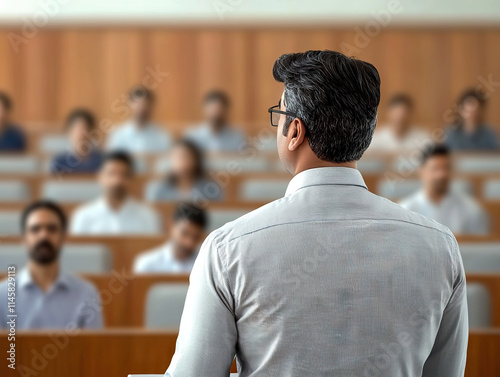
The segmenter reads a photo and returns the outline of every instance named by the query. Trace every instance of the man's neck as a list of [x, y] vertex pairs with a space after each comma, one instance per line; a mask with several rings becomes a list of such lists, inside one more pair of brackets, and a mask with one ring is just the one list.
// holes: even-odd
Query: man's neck
[[298, 163], [293, 174], [294, 175], [296, 175], [304, 171], [317, 168], [334, 167], [341, 167], [348, 168], [357, 169], [357, 161], [354, 161], [342, 163], [336, 163], [320, 160], [317, 161], [312, 163], [310, 162]]
[[104, 199], [108, 206], [114, 211], [119, 211], [127, 201], [127, 197], [121, 198], [117, 198], [110, 196], [105, 196]]
[[45, 292], [49, 290], [58, 278], [59, 272], [59, 262], [57, 261], [47, 265], [41, 265], [34, 262], [30, 261], [28, 265], [28, 271], [30, 274], [31, 278], [40, 289]]

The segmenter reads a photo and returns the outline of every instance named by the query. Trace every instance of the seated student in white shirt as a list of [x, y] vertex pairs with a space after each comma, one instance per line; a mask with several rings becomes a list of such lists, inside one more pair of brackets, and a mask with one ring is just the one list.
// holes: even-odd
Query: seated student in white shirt
[[157, 213], [150, 207], [133, 199], [130, 194], [134, 176], [133, 160], [127, 153], [117, 151], [107, 154], [98, 175], [98, 180], [102, 188], [103, 192], [101, 197], [76, 209], [72, 219], [70, 231], [75, 235], [125, 235], [156, 234], [161, 231], [161, 222]]
[[131, 118], [127, 121], [115, 129], [109, 136], [107, 143], [107, 150], [124, 150], [133, 153], [157, 153], [166, 151], [171, 144], [171, 137], [165, 129], [151, 122], [151, 118], [154, 102], [154, 97], [152, 92], [142, 86], [137, 86], [132, 89], [129, 94], [129, 105], [131, 113]]
[[230, 98], [222, 91], [215, 90], [206, 94], [203, 104], [204, 117], [205, 119], [203, 123], [190, 129], [185, 133], [185, 137], [195, 143], [201, 149], [208, 152], [238, 152], [245, 149], [246, 141], [244, 133], [240, 130], [230, 125], [228, 119], [230, 107]]
[[413, 125], [414, 103], [410, 96], [402, 93], [393, 95], [388, 103], [387, 114], [387, 123], [376, 127], [371, 143], [367, 152], [386, 153], [393, 153], [418, 151], [424, 149], [431, 142], [429, 134]]
[[423, 187], [420, 191], [400, 203], [403, 207], [432, 219], [446, 226], [455, 234], [474, 234], [483, 235], [489, 233], [489, 220], [487, 215], [474, 199], [470, 197], [465, 193], [452, 189], [451, 185], [452, 175], [452, 162], [449, 150], [444, 146], [438, 145], [428, 149], [423, 153], [422, 162], [419, 172]]
[[[103, 327], [102, 310], [98, 293], [92, 284], [62, 270], [59, 261], [65, 238], [67, 221], [65, 215], [59, 206], [49, 201], [39, 201], [32, 204], [25, 209], [21, 217], [21, 227], [24, 244], [28, 251], [28, 263], [23, 269], [16, 271], [11, 267], [4, 273], [15, 273], [15, 284], [12, 280], [14, 275], [3, 280], [0, 284], [0, 329], [11, 328], [14, 323], [17, 329], [69, 329], [74, 328], [99, 329]], [[15, 309], [13, 313], [9, 308], [8, 292], [12, 292], [15, 286]], [[8, 317], [15, 313], [18, 317]]]
[[144, 253], [138, 256], [134, 263], [133, 271], [138, 274], [153, 273], [190, 273], [193, 266], [197, 255], [197, 252], [206, 230], [207, 220], [205, 211], [201, 208], [189, 203], [182, 203], [177, 206], [173, 214], [170, 235], [170, 240], [156, 249]]

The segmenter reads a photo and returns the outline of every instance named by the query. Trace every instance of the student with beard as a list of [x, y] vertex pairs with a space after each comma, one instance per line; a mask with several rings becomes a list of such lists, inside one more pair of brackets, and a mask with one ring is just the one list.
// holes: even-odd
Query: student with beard
[[[67, 220], [61, 208], [54, 203], [47, 201], [38, 201], [27, 207], [22, 214], [21, 223], [24, 244], [28, 251], [29, 259], [27, 264], [22, 270], [17, 271], [16, 282], [16, 292], [15, 321], [17, 329], [86, 328], [91, 329], [103, 328], [102, 310], [98, 294], [94, 286], [89, 283], [61, 270], [59, 258], [65, 240]], [[0, 284], [0, 291], [2, 295], [3, 303], [0, 309], [0, 328], [7, 328], [13, 318], [9, 317], [8, 302], [9, 283], [6, 278]]]
[[103, 191], [101, 197], [83, 205], [76, 210], [71, 221], [70, 233], [76, 235], [84, 235], [155, 234], [161, 232], [161, 222], [159, 217], [153, 209], [133, 198], [131, 194], [131, 188], [134, 178], [134, 163], [132, 157], [125, 152], [115, 151], [106, 155], [98, 175], [98, 179]]

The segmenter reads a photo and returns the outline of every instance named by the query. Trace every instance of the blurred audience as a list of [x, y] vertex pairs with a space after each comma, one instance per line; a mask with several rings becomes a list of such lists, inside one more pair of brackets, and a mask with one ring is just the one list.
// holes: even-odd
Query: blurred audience
[[12, 101], [6, 93], [0, 91], [0, 152], [18, 152], [26, 150], [26, 139], [24, 133], [20, 127], [12, 123], [10, 118], [11, 112], [13, 106]]
[[150, 273], [189, 273], [191, 270], [195, 261], [198, 249], [206, 230], [207, 220], [205, 211], [201, 208], [189, 203], [180, 203], [174, 211], [170, 233], [170, 240], [163, 245], [151, 251], [143, 253], [136, 258], [133, 269], [135, 273], [141, 274]]
[[377, 126], [372, 141], [368, 150], [370, 152], [385, 152], [390, 153], [403, 152], [410, 152], [413, 150], [419, 150], [428, 141], [429, 137], [428, 133], [417, 127], [413, 123], [414, 104], [410, 96], [400, 93], [392, 96], [389, 101], [387, 112], [387, 123], [381, 126]]
[[191, 141], [184, 139], [176, 142], [170, 154], [170, 167], [169, 172], [165, 178], [159, 181], [152, 182], [147, 188], [146, 196], [149, 201], [169, 201], [190, 200], [194, 201], [209, 200], [220, 200], [222, 197], [222, 191], [219, 185], [208, 177], [204, 169], [203, 162], [203, 155], [199, 148]]
[[126, 152], [117, 151], [107, 154], [98, 175], [98, 181], [102, 187], [103, 193], [101, 197], [76, 209], [72, 219], [70, 231], [75, 235], [114, 235], [119, 234], [123, 235], [156, 234], [161, 231], [161, 221], [156, 212], [148, 206], [139, 202], [132, 198], [130, 193], [134, 178], [133, 160]]
[[51, 162], [50, 167], [51, 172], [55, 174], [76, 173], [94, 173], [100, 168], [104, 156], [98, 145], [92, 141], [91, 136], [96, 127], [96, 123], [95, 118], [90, 111], [83, 109], [76, 109], [70, 113], [66, 120], [65, 129], [71, 146], [65, 151], [55, 156]]
[[[22, 215], [21, 225], [24, 245], [27, 246], [29, 259], [27, 264], [22, 270], [17, 271], [16, 282], [16, 302], [15, 311], [17, 315], [15, 319], [17, 329], [55, 329], [82, 328], [97, 329], [103, 327], [102, 310], [98, 293], [93, 285], [77, 277], [62, 271], [59, 260], [65, 238], [66, 228], [66, 218], [61, 208], [52, 202], [40, 201], [32, 204], [25, 209]], [[8, 316], [8, 291], [9, 283], [7, 279], [0, 282], [0, 292], [2, 292], [1, 321], [0, 328], [6, 328], [11, 320]]]
[[446, 226], [455, 234], [472, 234], [485, 235], [489, 233], [489, 220], [487, 215], [474, 199], [462, 192], [451, 187], [452, 175], [452, 160], [448, 148], [442, 145], [437, 145], [424, 151], [419, 172], [423, 187], [421, 191], [399, 203], [405, 208], [417, 212]]
[[193, 141], [200, 148], [205, 151], [214, 152], [236, 152], [242, 150], [246, 141], [244, 133], [229, 124], [228, 118], [230, 107], [230, 99], [224, 92], [216, 90], [207, 93], [203, 101], [204, 119], [203, 123], [195, 127], [188, 130], [185, 135], [186, 138]]
[[131, 113], [131, 119], [115, 129], [110, 135], [108, 141], [108, 150], [122, 150], [134, 153], [155, 153], [167, 151], [171, 143], [171, 139], [166, 129], [154, 124], [151, 120], [154, 102], [154, 97], [152, 92], [142, 86], [137, 86], [132, 89], [129, 94], [129, 105]]
[[459, 151], [491, 151], [498, 150], [499, 146], [498, 138], [494, 130], [484, 123], [484, 113], [487, 100], [486, 95], [480, 91], [475, 89], [468, 89], [460, 97], [457, 104], [457, 120], [455, 124], [448, 127], [445, 136], [445, 143], [451, 149]]

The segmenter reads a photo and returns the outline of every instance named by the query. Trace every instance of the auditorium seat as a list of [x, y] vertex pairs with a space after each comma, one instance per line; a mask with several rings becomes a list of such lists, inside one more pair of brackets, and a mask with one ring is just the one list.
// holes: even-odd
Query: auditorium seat
[[12, 211], [6, 210], [2, 210], [4, 211], [0, 211], [0, 234], [2, 237], [9, 236], [16, 236], [21, 233], [20, 228], [21, 212], [13, 210]]
[[467, 173], [489, 173], [500, 172], [500, 156], [496, 155], [492, 155], [488, 156], [464, 156], [456, 159], [456, 167], [457, 171]]
[[270, 200], [274, 200], [284, 196], [289, 182], [289, 180], [281, 179], [248, 179], [247, 181], [243, 182], [240, 188], [239, 197], [243, 200], [249, 201]]
[[52, 155], [60, 153], [64, 151], [68, 148], [69, 144], [69, 140], [65, 135], [57, 134], [53, 134], [49, 135], [46, 135], [40, 138], [38, 145], [39, 151], [46, 154]]
[[488, 200], [500, 200], [500, 179], [493, 179], [485, 182], [483, 189], [483, 197]]
[[483, 328], [492, 326], [491, 315], [491, 299], [490, 294], [486, 287], [478, 283], [469, 283], [467, 286], [467, 298], [469, 321], [469, 328]]
[[179, 327], [185, 300], [188, 288], [188, 283], [160, 283], [152, 286], [148, 291], [146, 303], [146, 321], [145, 326], [149, 328], [167, 328], [178, 329]]
[[[381, 179], [377, 186], [377, 194], [383, 197], [394, 199], [403, 199], [417, 192], [421, 186], [421, 182], [417, 179], [405, 179], [401, 176], [400, 180], [396, 177], [392, 179]], [[469, 195], [473, 194], [473, 185], [469, 181], [460, 179], [453, 181], [452, 186], [453, 189], [469, 194]]]
[[42, 196], [47, 199], [57, 200], [58, 202], [65, 203], [70, 203], [86, 201], [94, 199], [100, 195], [101, 189], [97, 182], [86, 180], [73, 180], [71, 181], [66, 179], [65, 181], [50, 180], [43, 183], [42, 190]]
[[11, 155], [7, 156], [0, 156], [0, 173], [5, 174], [7, 173], [12, 174], [32, 174], [37, 172], [39, 168], [39, 161], [37, 157], [33, 156], [18, 156]]
[[385, 162], [379, 159], [376, 159], [367, 157], [363, 157], [357, 164], [358, 170], [362, 173], [379, 174], [385, 171]]
[[460, 244], [460, 251], [462, 256], [464, 267], [466, 273], [500, 273], [500, 243], [464, 243]]
[[19, 202], [28, 201], [30, 198], [30, 188], [25, 182], [13, 180], [2, 180], [0, 183], [0, 202]]
[[225, 224], [234, 220], [244, 215], [250, 211], [243, 209], [217, 209], [215, 210], [210, 210], [208, 214], [209, 220], [208, 231], [212, 231], [219, 228]]
[[269, 164], [266, 159], [260, 158], [254, 156], [244, 157], [236, 155], [235, 156], [217, 157], [212, 157], [207, 160], [206, 165], [209, 170], [216, 171], [228, 171], [229, 173], [250, 172], [264, 172], [269, 170]]
[[[112, 258], [111, 253], [105, 245], [97, 244], [66, 244], [62, 250], [61, 259], [62, 267], [65, 272], [72, 273], [104, 274], [109, 273], [112, 269]], [[16, 265], [18, 269], [24, 266], [28, 259], [27, 252], [24, 246], [20, 244], [14, 244], [3, 244], [0, 253], [0, 271], [7, 271], [7, 266], [12, 265]]]

